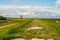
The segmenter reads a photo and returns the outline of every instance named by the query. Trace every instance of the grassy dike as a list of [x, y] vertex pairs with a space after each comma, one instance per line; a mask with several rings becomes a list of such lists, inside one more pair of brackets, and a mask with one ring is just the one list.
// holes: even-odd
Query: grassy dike
[[[18, 19], [14, 20], [18, 23], [17, 24], [9, 26], [10, 27], [2, 28], [0, 30], [0, 40], [9, 40], [17, 38], [24, 38], [26, 40], [31, 40], [31, 39], [36, 37], [37, 38], [44, 38], [42, 39], [47, 38], [47, 39], [51, 38], [56, 40], [60, 40], [60, 23], [56, 23], [56, 20], [48, 19], [34, 18], [35, 19], [29, 18], [26, 19], [18, 22], [16, 20]], [[27, 29], [32, 27], [35, 26], [43, 27], [43, 29], [42, 30], [38, 29], [33, 30], [33, 29], [28, 31]]]
[[9, 39], [14, 38], [14, 35], [10, 33], [12, 33], [12, 32], [16, 30], [12, 30], [20, 27], [22, 26], [22, 25], [27, 23], [28, 22], [32, 20], [30, 19], [26, 19], [22, 21], [21, 21], [18, 23], [14, 25], [11, 25], [7, 27], [3, 28], [0, 29], [0, 40], [11, 40]]
[[[48, 34], [52, 34], [53, 33], [56, 35], [52, 35], [52, 38], [55, 38], [55, 40], [60, 40], [60, 23], [56, 23], [56, 20], [50, 19], [39, 19], [40, 21], [40, 25], [46, 26], [44, 27], [48, 30], [50, 29], [51, 33]], [[49, 32], [50, 31], [48, 31], [48, 32]], [[56, 33], [54, 33], [54, 32], [55, 32]]]

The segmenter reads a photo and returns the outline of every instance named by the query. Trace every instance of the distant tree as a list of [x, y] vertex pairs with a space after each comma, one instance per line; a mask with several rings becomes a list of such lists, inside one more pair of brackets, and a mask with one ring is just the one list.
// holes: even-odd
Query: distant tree
[[6, 20], [6, 17], [0, 16], [0, 20]]

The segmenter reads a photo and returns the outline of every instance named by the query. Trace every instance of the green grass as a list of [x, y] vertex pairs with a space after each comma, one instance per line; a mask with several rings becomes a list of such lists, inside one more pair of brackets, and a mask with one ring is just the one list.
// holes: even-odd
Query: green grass
[[[46, 27], [48, 31], [49, 29], [49, 28], [54, 30], [55, 32], [56, 36], [56, 40], [58, 37], [60, 40], [60, 23], [56, 23], [56, 20], [48, 19], [39, 19], [41, 24], [41, 25], [45, 26], [45, 29]], [[50, 31], [53, 33], [54, 33], [54, 32]]]
[[[0, 40], [8, 40], [16, 38], [26, 38], [24, 39], [29, 40], [34, 37], [41, 38], [53, 38], [57, 40], [59, 40], [60, 38], [57, 37], [60, 37], [60, 23], [56, 23], [55, 21], [57, 20], [53, 19], [49, 19], [45, 18], [47, 19], [40, 18], [42, 19], [38, 18], [33, 18], [35, 19], [27, 18], [22, 20], [15, 18], [17, 19], [12, 19], [9, 21], [13, 22], [17, 23], [17, 24], [9, 26], [10, 27], [2, 28], [0, 30]], [[28, 27], [36, 26], [37, 25], [43, 27], [43, 29], [41, 30], [31, 30], [27, 31], [26, 29], [30, 28]]]
[[[16, 31], [12, 29], [16, 29], [16, 28], [19, 28], [22, 25], [31, 20], [30, 19], [26, 19], [23, 21], [18, 22], [18, 24], [12, 25], [13, 26], [5, 27], [5, 28], [2, 28], [0, 29], [0, 36], [1, 37], [0, 40], [4, 40], [5, 38], [7, 40], [12, 37], [13, 35], [12, 36], [10, 35], [10, 31], [12, 32], [12, 31]], [[12, 31], [11, 31], [12, 30]]]

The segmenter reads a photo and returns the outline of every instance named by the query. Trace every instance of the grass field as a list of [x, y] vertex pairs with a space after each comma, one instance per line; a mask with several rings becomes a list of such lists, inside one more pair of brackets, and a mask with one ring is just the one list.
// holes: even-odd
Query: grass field
[[[10, 22], [13, 23], [14, 25], [10, 25], [8, 24], [9, 26], [6, 27], [0, 28], [0, 40], [11, 40], [11, 39], [15, 39], [15, 38], [24, 38], [25, 40], [31, 40], [31, 38], [45, 38], [45, 39], [48, 39], [48, 38], [53, 38], [54, 40], [60, 40], [60, 23], [56, 23], [56, 20], [55, 19], [47, 19], [47, 18], [25, 18], [21, 20], [21, 19], [17, 19], [17, 18], [16, 19], [10, 19], [8, 23]], [[31, 30], [27, 30], [29, 28], [37, 26], [42, 27], [43, 29], [31, 29]], [[0, 23], [1, 25], [2, 23]], [[0, 27], [2, 27], [2, 26], [0, 26]], [[5, 26], [5, 25], [2, 25]], [[15, 23], [15, 24], [14, 23]]]

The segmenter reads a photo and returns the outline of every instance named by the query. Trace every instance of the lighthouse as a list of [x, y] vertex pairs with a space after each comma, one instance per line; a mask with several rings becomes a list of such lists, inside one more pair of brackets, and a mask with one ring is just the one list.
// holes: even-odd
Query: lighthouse
[[21, 19], [22, 21], [23, 17], [21, 14]]

